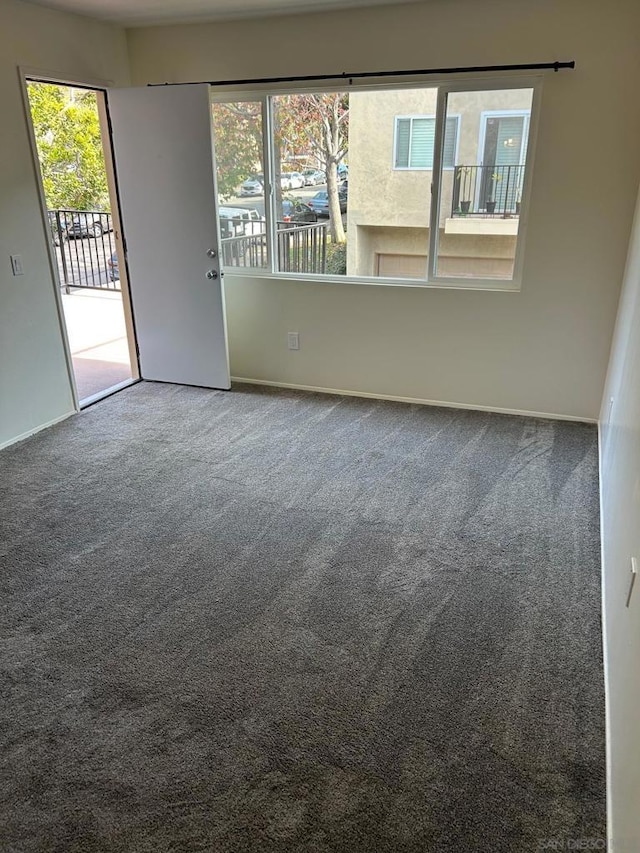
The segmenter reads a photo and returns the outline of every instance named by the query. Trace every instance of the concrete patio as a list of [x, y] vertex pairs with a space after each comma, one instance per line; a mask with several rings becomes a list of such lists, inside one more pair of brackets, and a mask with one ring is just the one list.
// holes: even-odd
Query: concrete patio
[[62, 294], [63, 306], [79, 398], [81, 402], [132, 377], [121, 292], [92, 289], [74, 289], [70, 294]]

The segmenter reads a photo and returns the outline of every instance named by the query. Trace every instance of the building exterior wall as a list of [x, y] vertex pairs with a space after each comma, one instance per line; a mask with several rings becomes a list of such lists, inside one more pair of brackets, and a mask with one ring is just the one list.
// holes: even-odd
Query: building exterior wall
[[[393, 243], [393, 254], [428, 255], [432, 169], [396, 169], [394, 160], [397, 117], [436, 115], [437, 88], [422, 88], [359, 92], [350, 94], [349, 165], [349, 203], [347, 217], [347, 275], [376, 275], [376, 261], [369, 254], [387, 250], [378, 245]], [[511, 276], [516, 240], [514, 236], [500, 234], [500, 225], [490, 233], [456, 235], [443, 233], [452, 210], [454, 169], [444, 168], [442, 177], [440, 219], [440, 272], [444, 275], [468, 275], [473, 269], [472, 258], [481, 259], [474, 271], [482, 275], [502, 278]], [[505, 89], [496, 91], [461, 92], [450, 95], [449, 115], [459, 115], [455, 165], [482, 165], [483, 113], [489, 111], [528, 111], [531, 104], [530, 90]], [[378, 228], [376, 241], [361, 235], [361, 229]], [[456, 257], [468, 259], [457, 263]]]
[[[392, 226], [361, 226], [349, 232], [349, 241], [355, 236], [353, 251], [359, 265], [357, 274], [365, 276], [377, 276], [384, 275], [383, 269], [390, 269], [392, 265], [383, 261], [388, 256], [406, 259], [405, 263], [399, 262], [399, 266], [405, 270], [389, 277], [425, 278], [426, 274], [429, 238], [429, 229]], [[497, 235], [462, 235], [441, 233], [438, 273], [442, 275], [463, 277], [482, 274], [488, 277], [502, 278], [508, 276], [512, 270], [516, 237]], [[421, 265], [410, 262], [410, 258], [419, 258], [424, 261]]]

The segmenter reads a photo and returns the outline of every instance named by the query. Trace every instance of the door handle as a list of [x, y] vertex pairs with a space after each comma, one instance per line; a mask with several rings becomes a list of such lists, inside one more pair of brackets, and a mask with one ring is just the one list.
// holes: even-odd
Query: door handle
[[209, 279], [214, 280], [218, 278], [218, 273], [215, 269], [211, 269], [207, 271], [206, 276]]

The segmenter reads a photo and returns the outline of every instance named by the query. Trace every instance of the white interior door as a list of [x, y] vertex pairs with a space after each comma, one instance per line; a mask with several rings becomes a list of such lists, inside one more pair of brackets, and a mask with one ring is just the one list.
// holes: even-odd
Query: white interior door
[[230, 384], [220, 253], [209, 88], [206, 84], [177, 86], [112, 89], [107, 94], [130, 286], [142, 379], [226, 389]]

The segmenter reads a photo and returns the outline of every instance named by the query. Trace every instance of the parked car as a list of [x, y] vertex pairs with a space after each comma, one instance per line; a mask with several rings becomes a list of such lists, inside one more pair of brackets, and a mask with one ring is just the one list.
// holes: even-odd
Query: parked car
[[[308, 202], [310, 208], [319, 216], [329, 216], [329, 201], [327, 191], [319, 191]], [[340, 187], [338, 194], [341, 214], [347, 211], [347, 192]]]
[[48, 215], [51, 237], [55, 246], [58, 247], [67, 239], [67, 230], [70, 218], [68, 222], [64, 212], [57, 210], [49, 210]]
[[282, 190], [298, 189], [304, 187], [305, 184], [303, 175], [299, 172], [283, 173], [281, 175], [281, 186]]
[[87, 237], [99, 237], [104, 233], [112, 230], [111, 216], [107, 213], [80, 212], [73, 214], [70, 224], [67, 225], [66, 232], [66, 236], [70, 239], [77, 239]]
[[117, 252], [114, 251], [110, 258], [107, 261], [109, 277], [112, 281], [116, 281], [120, 279], [119, 272], [119, 268]]
[[264, 177], [261, 173], [251, 177], [244, 181], [240, 189], [240, 196], [251, 196], [262, 195], [264, 192]]
[[308, 204], [298, 200], [284, 199], [282, 203], [282, 222], [287, 224], [292, 223], [311, 223], [316, 222], [318, 217]]
[[303, 176], [305, 184], [305, 186], [313, 186], [325, 183], [325, 176], [323, 172], [315, 169], [308, 169], [303, 172]]

